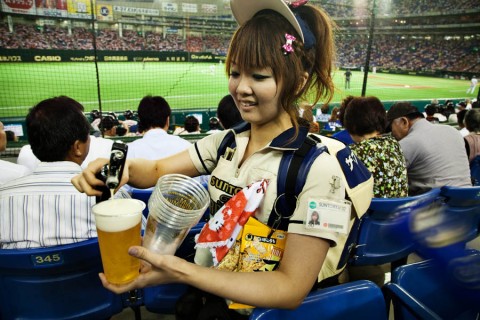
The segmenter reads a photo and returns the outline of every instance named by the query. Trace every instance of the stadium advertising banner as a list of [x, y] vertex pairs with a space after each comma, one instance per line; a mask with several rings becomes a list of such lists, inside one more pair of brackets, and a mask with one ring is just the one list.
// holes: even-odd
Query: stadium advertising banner
[[2, 1], [1, 3], [2, 11], [5, 12], [24, 14], [29, 14], [34, 15], [36, 14], [36, 10], [34, 2], [34, 0], [1, 0]]
[[197, 4], [193, 3], [182, 3], [182, 11], [186, 13], [198, 13]]
[[66, 0], [35, 0], [37, 16], [38, 15], [50, 16], [57, 17], [67, 17], [68, 14], [67, 9], [67, 4]]
[[208, 13], [213, 14], [217, 13], [217, 6], [214, 4], [202, 4], [201, 7], [201, 11], [204, 13]]
[[165, 12], [174, 12], [174, 13], [178, 12], [178, 5], [177, 3], [163, 2], [162, 3], [162, 11]]
[[[225, 57], [219, 57], [210, 53], [167, 52], [125, 51], [97, 51], [97, 61], [102, 62], [193, 62], [217, 62]], [[0, 52], [0, 63], [17, 62], [47, 62], [51, 63], [62, 62], [95, 62], [94, 50], [37, 50], [33, 49], [29, 50], [15, 49], [2, 49]]]
[[[91, 18], [92, 12], [92, 8], [90, 0], [67, 0], [67, 7], [68, 17], [72, 18], [89, 19]], [[95, 1], [91, 1], [94, 3], [95, 5]]]
[[116, 12], [119, 12], [123, 14], [139, 15], [158, 16], [160, 15], [160, 11], [158, 9], [142, 8], [133, 7], [117, 6], [113, 6], [113, 10]]
[[103, 4], [101, 5], [97, 4], [96, 9], [97, 20], [102, 21], [113, 21], [113, 6], [111, 5], [107, 5]]

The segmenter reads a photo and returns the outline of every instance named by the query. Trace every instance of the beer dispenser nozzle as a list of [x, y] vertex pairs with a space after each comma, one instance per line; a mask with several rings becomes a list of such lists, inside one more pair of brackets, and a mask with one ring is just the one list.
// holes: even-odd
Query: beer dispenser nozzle
[[97, 198], [97, 202], [109, 199], [112, 195], [112, 190], [117, 188], [121, 180], [125, 164], [128, 148], [127, 144], [120, 141], [117, 141], [113, 143], [110, 155], [110, 160], [108, 164], [104, 165], [101, 171], [97, 174], [97, 178], [105, 182], [106, 186], [102, 188], [102, 195], [100, 199]]

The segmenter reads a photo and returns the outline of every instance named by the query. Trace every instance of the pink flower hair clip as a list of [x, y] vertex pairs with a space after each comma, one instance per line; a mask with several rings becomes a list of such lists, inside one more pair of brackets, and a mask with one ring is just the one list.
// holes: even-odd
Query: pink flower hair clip
[[285, 1], [288, 6], [292, 9], [294, 9], [304, 5], [309, 1], [307, 0], [298, 0], [296, 1], [292, 1], [294, 2], [289, 1]]
[[290, 53], [294, 52], [293, 43], [296, 39], [294, 36], [286, 33], [285, 35], [286, 41], [286, 42], [282, 47], [284, 50], [284, 54], [286, 55]]

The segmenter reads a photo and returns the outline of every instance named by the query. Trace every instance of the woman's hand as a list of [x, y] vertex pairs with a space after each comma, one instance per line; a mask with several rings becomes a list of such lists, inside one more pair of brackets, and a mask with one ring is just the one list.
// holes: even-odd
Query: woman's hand
[[104, 274], [100, 272], [99, 276], [105, 288], [117, 294], [126, 292], [135, 289], [156, 285], [175, 282], [181, 282], [181, 272], [179, 271], [179, 267], [188, 262], [182, 259], [172, 255], [162, 255], [156, 254], [143, 247], [138, 246], [134, 246], [129, 249], [130, 255], [143, 261], [140, 271], [140, 275], [130, 283], [119, 285], [112, 284], [108, 282]]
[[[106, 186], [104, 182], [96, 177], [96, 174], [99, 173], [104, 165], [109, 163], [109, 159], [105, 158], [98, 158], [90, 163], [80, 174], [73, 177], [71, 181], [72, 183], [78, 191], [85, 193], [90, 196], [101, 196], [102, 192], [98, 187]], [[118, 185], [117, 190], [122, 186], [128, 182], [129, 178], [129, 172], [128, 168], [129, 160], [127, 160], [125, 164], [121, 180]]]

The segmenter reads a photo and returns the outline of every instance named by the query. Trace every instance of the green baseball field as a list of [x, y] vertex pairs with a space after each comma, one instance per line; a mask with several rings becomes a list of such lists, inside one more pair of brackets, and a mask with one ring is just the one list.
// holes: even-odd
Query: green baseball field
[[[1, 63], [0, 82], [0, 118], [25, 116], [29, 108], [43, 99], [61, 95], [67, 95], [81, 102], [87, 111], [101, 108], [105, 111], [122, 111], [128, 109], [136, 110], [138, 103], [142, 97], [148, 94], [164, 96], [173, 109], [215, 108], [219, 100], [228, 92], [227, 79], [223, 64], [201, 63], [157, 62], [104, 62], [98, 64], [98, 71], [93, 63], [64, 63], [49, 62], [45, 63]], [[427, 104], [433, 97], [440, 100], [474, 98], [474, 95], [465, 95], [470, 81], [383, 73], [369, 73], [366, 94], [379, 97], [383, 101], [414, 100], [425, 100]], [[338, 102], [347, 95], [361, 95], [364, 73], [353, 72], [350, 89], [345, 89], [343, 71], [338, 70], [334, 76], [337, 89], [333, 102]]]

